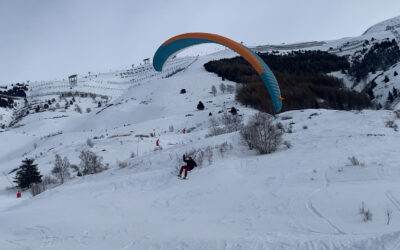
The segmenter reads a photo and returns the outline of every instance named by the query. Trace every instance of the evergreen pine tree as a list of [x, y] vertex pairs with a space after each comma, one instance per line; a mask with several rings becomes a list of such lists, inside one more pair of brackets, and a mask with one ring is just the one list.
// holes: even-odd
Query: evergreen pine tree
[[389, 80], [388, 76], [385, 76], [384, 81], [385, 83], [389, 82]]
[[373, 100], [375, 97], [372, 89], [370, 87], [367, 92], [368, 95], [371, 100]]
[[387, 100], [388, 103], [392, 103], [394, 99], [393, 100], [393, 96], [391, 92], [389, 91], [388, 97]]
[[200, 110], [204, 110], [205, 106], [204, 105], [200, 100], [197, 106], [197, 109]]
[[68, 157], [64, 157], [63, 161], [61, 157], [59, 154], [56, 154], [55, 157], [55, 162], [54, 167], [51, 172], [59, 181], [60, 179], [60, 183], [63, 184], [66, 179], [70, 177], [69, 168], [70, 168], [70, 164], [67, 158]]
[[375, 81], [373, 80], [371, 83], [371, 89], [373, 90], [377, 85]]
[[392, 94], [393, 92], [393, 97], [395, 100], [398, 96], [398, 92], [397, 89], [393, 87]]
[[27, 188], [29, 188], [32, 183], [38, 183], [42, 182], [42, 176], [39, 171], [37, 167], [37, 164], [34, 164], [34, 159], [30, 158], [26, 158], [26, 159], [22, 161], [22, 165], [21, 165], [16, 173], [16, 174], [14, 182], [17, 183], [18, 187], [22, 189]]
[[233, 115], [237, 115], [237, 109], [234, 107], [233, 106], [229, 112]]

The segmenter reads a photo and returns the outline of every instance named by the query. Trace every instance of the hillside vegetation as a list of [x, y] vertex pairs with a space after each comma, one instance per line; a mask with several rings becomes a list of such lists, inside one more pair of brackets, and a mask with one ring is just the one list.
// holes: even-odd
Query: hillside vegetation
[[[351, 91], [343, 88], [343, 82], [337, 78], [324, 74], [335, 71], [345, 71], [349, 69], [350, 65], [346, 58], [320, 51], [294, 51], [283, 55], [279, 55], [274, 53], [263, 53], [259, 55], [268, 65], [274, 73], [279, 83], [282, 95], [286, 99], [283, 103], [283, 111], [313, 108], [321, 108], [345, 110], [360, 109], [371, 107], [372, 105], [367, 95]], [[243, 85], [237, 90], [236, 99], [243, 104], [265, 112], [273, 113], [272, 104], [266, 89], [261, 79], [253, 68], [241, 57], [208, 62], [204, 66], [207, 71], [217, 73], [223, 80], [226, 79], [239, 83]]]
[[390, 66], [394, 65], [396, 62], [400, 61], [400, 50], [397, 43], [394, 39], [390, 41], [384, 41], [379, 43], [375, 43], [370, 49], [364, 49], [356, 56], [354, 58], [348, 72], [350, 76], [354, 77], [357, 82], [366, 78], [370, 72], [373, 73], [377, 71], [384, 71], [388, 70]]

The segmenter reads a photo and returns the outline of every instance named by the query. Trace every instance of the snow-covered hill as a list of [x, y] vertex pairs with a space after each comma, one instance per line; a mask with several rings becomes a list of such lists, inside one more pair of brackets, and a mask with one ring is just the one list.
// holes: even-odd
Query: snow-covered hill
[[[222, 79], [205, 71], [202, 65], [213, 58], [232, 56], [231, 52], [225, 51], [214, 55], [201, 57], [184, 71], [168, 78], [151, 80], [130, 88], [112, 101], [113, 105], [99, 113], [93, 112], [81, 114], [74, 111], [62, 112], [57, 110], [31, 114], [21, 120], [24, 125], [2, 133], [0, 164], [2, 173], [0, 199], [0, 243], [3, 249], [266, 249], [341, 249], [390, 247], [398, 244], [399, 191], [398, 178], [398, 132], [385, 126], [385, 120], [395, 120], [392, 111], [371, 111], [353, 112], [318, 110], [293, 111], [279, 115], [278, 120], [293, 128], [293, 132], [284, 136], [293, 146], [289, 148], [283, 147], [275, 154], [259, 156], [242, 144], [237, 133], [207, 138], [209, 111], [216, 117], [223, 107], [239, 106], [239, 113], [246, 117], [255, 112], [235, 103], [233, 94], [218, 93], [216, 97], [209, 93], [211, 86], [220, 84]], [[22, 157], [34, 157], [42, 173], [48, 175], [54, 163], [54, 153], [69, 157], [71, 163], [79, 164], [78, 151], [87, 148], [103, 156], [111, 169], [100, 174], [76, 178], [34, 197], [25, 191], [20, 199], [16, 199], [14, 190], [6, 190], [12, 175], [7, 176], [7, 172], [19, 165]], [[175, 177], [181, 154], [194, 149], [213, 147], [212, 159], [190, 173], [188, 181], [181, 181]], [[365, 223], [358, 212], [363, 201], [373, 214], [373, 220]], [[393, 222], [386, 226], [385, 208], [393, 209]], [[351, 155], [357, 157], [364, 166], [349, 166], [348, 159]], [[194, 108], [201, 99], [206, 105], [207, 111], [198, 111]], [[225, 142], [232, 147], [222, 154], [217, 148]], [[163, 150], [154, 151], [155, 141], [159, 137]], [[135, 135], [153, 133], [157, 136], [139, 139]], [[116, 161], [128, 163], [128, 167], [120, 169]], [[182, 128], [193, 128], [190, 133], [182, 134]], [[89, 148], [87, 138], [93, 139], [94, 147]], [[180, 88], [186, 88], [187, 94], [179, 95]], [[77, 98], [77, 104], [86, 98]], [[132, 151], [138, 155], [131, 159]]]
[[61, 93], [71, 91], [86, 92], [98, 94], [102, 95], [106, 94], [110, 97], [119, 97], [126, 89], [140, 84], [151, 79], [158, 79], [166, 77], [186, 68], [198, 58], [195, 57], [186, 57], [182, 58], [177, 58], [170, 61], [162, 72], [155, 72], [151, 64], [146, 64], [134, 67], [134, 68], [107, 73], [101, 73], [83, 76], [78, 78], [76, 87], [71, 88], [67, 79], [56, 81], [51, 81], [35, 82], [31, 83], [31, 89], [29, 93], [29, 98], [35, 98], [39, 96], [43, 96]]
[[380, 32], [389, 31], [395, 29], [400, 28], [400, 16], [399, 16], [381, 22], [372, 26], [366, 30], [363, 34], [363, 35], [376, 33]]
[[[400, 47], [400, 17], [395, 17], [372, 26], [360, 36], [354, 37], [348, 37], [332, 41], [306, 42], [294, 44], [280, 45], [269, 45], [257, 46], [251, 49], [257, 52], [276, 51], [283, 53], [294, 50], [321, 50], [341, 56], [346, 56], [350, 62], [355, 58], [362, 56], [375, 44], [385, 41], [391, 41], [394, 39]], [[400, 64], [398, 61], [386, 70], [378, 70], [374, 73], [370, 73], [365, 79], [358, 83], [353, 79], [351, 79], [347, 76], [336, 72], [332, 75], [343, 79], [347, 86], [357, 91], [362, 91], [371, 84], [373, 79], [378, 86], [372, 90], [375, 96], [374, 102], [382, 106], [393, 109], [397, 108], [400, 98], [399, 98], [389, 105], [386, 104], [389, 93], [395, 87], [396, 89], [400, 88], [400, 83], [399, 78], [393, 75], [395, 71], [400, 73]], [[387, 75], [389, 81], [382, 81]]]
[[[210, 91], [213, 85], [217, 87], [221, 84], [236, 86], [233, 82], [225, 81], [213, 74], [206, 72], [203, 66], [207, 61], [235, 56], [233, 52], [225, 50], [208, 56], [175, 58], [166, 66], [167, 70], [160, 74], [145, 66], [132, 69], [80, 77], [77, 86], [71, 89], [66, 81], [31, 83], [28, 95], [29, 105], [24, 108], [21, 120], [0, 134], [0, 249], [12, 250], [21, 249], [141, 249], [400, 249], [400, 204], [399, 133], [396, 127], [400, 123], [394, 112], [387, 110], [344, 111], [326, 110], [303, 110], [287, 112], [277, 115], [276, 121], [281, 122], [288, 132], [283, 136], [287, 146], [282, 145], [277, 152], [267, 155], [258, 155], [243, 143], [238, 132], [209, 137], [209, 117], [220, 117], [222, 111], [235, 106], [246, 121], [256, 111], [237, 104], [232, 93], [218, 91], [215, 97]], [[14, 174], [7, 174], [26, 157], [34, 158], [42, 174], [48, 176], [54, 165], [56, 152], [74, 164], [79, 164], [79, 152], [88, 149], [102, 156], [109, 169], [98, 174], [72, 178], [64, 184], [50, 186], [48, 190], [34, 197], [24, 190], [20, 199], [16, 199], [16, 190], [10, 188]], [[181, 154], [198, 150], [205, 152], [201, 163], [201, 153], [195, 158], [200, 166], [189, 173], [189, 181], [176, 178], [178, 168], [182, 165]], [[346, 45], [350, 38], [313, 45], [312, 49]], [[372, 220], [365, 223], [359, 209], [363, 206], [372, 213]], [[200, 100], [207, 108], [201, 112], [195, 108]], [[354, 156], [361, 164], [351, 164], [350, 158]], [[158, 138], [163, 149], [154, 149]], [[386, 212], [391, 212], [391, 220], [388, 225]], [[389, 75], [397, 66], [384, 73]], [[386, 92], [378, 85], [377, 91]], [[184, 87], [186, 94], [179, 94]]]

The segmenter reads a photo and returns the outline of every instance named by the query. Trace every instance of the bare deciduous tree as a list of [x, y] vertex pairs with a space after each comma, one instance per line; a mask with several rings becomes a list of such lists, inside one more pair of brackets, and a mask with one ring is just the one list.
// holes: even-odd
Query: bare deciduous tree
[[80, 106], [76, 104], [75, 105], [75, 109], [74, 110], [79, 113], [82, 114], [82, 110]]
[[254, 148], [258, 150], [260, 154], [267, 154], [276, 151], [279, 146], [282, 142], [282, 131], [273, 123], [273, 119], [271, 115], [264, 113], [260, 112], [250, 117], [248, 124], [241, 129], [240, 133], [245, 142], [247, 143], [250, 149]]
[[59, 182], [58, 180], [50, 176], [44, 176], [43, 178], [43, 182], [47, 187], [47, 185], [58, 184]]
[[292, 147], [291, 143], [288, 141], [284, 141], [283, 143], [288, 149]]
[[350, 166], [361, 166], [361, 167], [365, 166], [365, 164], [359, 161], [355, 156], [350, 156], [352, 157], [348, 157], [349, 163], [350, 161]]
[[372, 219], [372, 212], [371, 214], [370, 210], [366, 210], [363, 214], [363, 220], [364, 222], [371, 221]]
[[91, 139], [88, 138], [86, 142], [86, 143], [91, 149], [94, 145]]
[[235, 87], [232, 85], [227, 85], [226, 87], [226, 91], [231, 94], [235, 92]]
[[394, 112], [396, 116], [397, 119], [400, 119], [400, 110], [395, 110]]
[[392, 211], [393, 212], [391, 208], [388, 207], [390, 206], [386, 207], [385, 213], [387, 220], [387, 225], [389, 225], [391, 220], [392, 215]]
[[242, 116], [238, 115], [234, 115], [230, 114], [226, 111], [225, 110], [221, 118], [222, 123], [227, 134], [228, 133], [239, 131], [243, 126], [243, 120]]
[[222, 157], [226, 154], [229, 149], [230, 144], [229, 146], [228, 142], [225, 141], [225, 142], [217, 146], [219, 152]]
[[209, 120], [209, 132], [208, 136], [215, 136], [220, 135], [225, 133], [224, 129], [220, 127], [220, 124], [218, 119], [213, 117]]
[[219, 87], [222, 93], [224, 93], [226, 89], [226, 85], [222, 83], [219, 85]]
[[212, 92], [213, 96], [216, 96], [217, 90], [214, 84], [211, 89], [211, 94]]
[[390, 120], [389, 120], [385, 122], [385, 126], [389, 128], [391, 128], [395, 131], [398, 131], [398, 127], [396, 123], [394, 122], [396, 121]]
[[35, 196], [45, 191], [46, 189], [46, 185], [42, 182], [40, 183], [32, 183], [30, 186], [30, 191], [33, 197], [34, 196]]
[[365, 212], [365, 204], [363, 200], [359, 209], [359, 213], [362, 214]]
[[210, 118], [209, 123], [209, 134], [206, 136], [215, 136], [227, 133], [233, 133], [231, 132], [239, 131], [243, 126], [243, 120], [242, 116], [237, 115], [233, 115], [225, 111], [222, 115], [220, 119], [219, 119], [215, 117]]
[[81, 161], [80, 163], [81, 171], [82, 175], [95, 174], [103, 171], [107, 169], [107, 166], [102, 163], [102, 157], [88, 150], [82, 150], [80, 153], [79, 157]]
[[366, 203], [362, 202], [360, 207], [359, 212], [362, 216], [363, 221], [365, 222], [373, 220], [372, 219], [372, 214], [369, 209], [366, 209], [365, 204]]
[[125, 168], [129, 166], [128, 162], [125, 161], [121, 162], [117, 161], [118, 166], [121, 168]]
[[204, 151], [205, 157], [208, 163], [208, 165], [211, 165], [213, 161], [213, 150], [211, 146], [208, 146]]
[[60, 182], [62, 184], [70, 177], [69, 168], [70, 168], [70, 164], [67, 157], [64, 157], [64, 159], [61, 159], [61, 155], [57, 154], [55, 156], [55, 163], [54, 167], [51, 172]]

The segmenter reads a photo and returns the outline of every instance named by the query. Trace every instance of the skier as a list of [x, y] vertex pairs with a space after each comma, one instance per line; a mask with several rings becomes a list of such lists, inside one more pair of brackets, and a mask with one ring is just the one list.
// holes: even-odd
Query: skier
[[160, 144], [159, 139], [157, 139], [156, 142], [156, 148], [155, 146], [154, 151], [158, 150], [162, 150], [163, 149], [161, 145]]
[[186, 179], [187, 175], [187, 172], [192, 170], [195, 167], [197, 167], [197, 165], [195, 161], [193, 160], [191, 155], [189, 153], [188, 158], [187, 160], [184, 154], [183, 157], [183, 161], [187, 164], [181, 167], [178, 177], [182, 177], [182, 173], [184, 169], [185, 170], [185, 174], [183, 178], [184, 179]]

